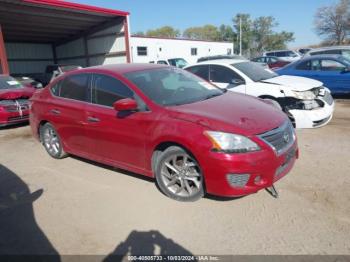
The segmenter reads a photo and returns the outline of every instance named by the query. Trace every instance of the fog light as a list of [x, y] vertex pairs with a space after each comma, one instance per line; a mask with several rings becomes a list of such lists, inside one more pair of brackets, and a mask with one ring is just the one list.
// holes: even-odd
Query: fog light
[[250, 174], [228, 174], [227, 177], [228, 183], [233, 187], [241, 188], [245, 187], [249, 180], [250, 176]]
[[254, 180], [254, 183], [257, 185], [261, 183], [261, 177], [260, 176], [256, 176]]

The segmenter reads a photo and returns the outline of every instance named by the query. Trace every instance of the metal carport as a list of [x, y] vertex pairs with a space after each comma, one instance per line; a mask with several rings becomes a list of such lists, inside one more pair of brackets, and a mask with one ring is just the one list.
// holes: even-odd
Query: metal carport
[[129, 12], [120, 11], [55, 0], [0, 0], [0, 73], [22, 74], [43, 73], [47, 64], [74, 64], [84, 66], [123, 62], [130, 62], [128, 19]]

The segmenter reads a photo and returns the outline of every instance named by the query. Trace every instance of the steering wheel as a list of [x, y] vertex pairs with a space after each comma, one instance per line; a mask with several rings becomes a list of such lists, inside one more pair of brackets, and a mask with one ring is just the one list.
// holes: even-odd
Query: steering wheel
[[184, 87], [180, 87], [178, 88], [170, 95], [169, 100], [171, 100], [175, 97], [181, 92], [185, 92], [186, 90], [186, 88]]

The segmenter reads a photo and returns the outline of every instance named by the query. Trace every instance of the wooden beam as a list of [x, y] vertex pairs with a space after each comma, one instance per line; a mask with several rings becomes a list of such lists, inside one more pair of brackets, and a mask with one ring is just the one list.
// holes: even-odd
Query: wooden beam
[[1, 26], [0, 24], [0, 68], [0, 73], [3, 74], [9, 74], [9, 69], [6, 52], [5, 46], [4, 39]]

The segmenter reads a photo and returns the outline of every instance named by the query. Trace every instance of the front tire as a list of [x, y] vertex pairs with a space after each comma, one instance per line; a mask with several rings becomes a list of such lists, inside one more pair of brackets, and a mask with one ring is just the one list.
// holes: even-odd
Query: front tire
[[56, 130], [52, 124], [48, 123], [45, 123], [40, 129], [40, 139], [43, 145], [50, 156], [56, 159], [61, 159], [67, 156], [63, 148], [61, 140]]
[[187, 202], [192, 202], [204, 197], [204, 185], [203, 178], [200, 167], [196, 160], [190, 154], [180, 147], [172, 146], [161, 153], [157, 160], [155, 174], [157, 183], [161, 191], [170, 198], [180, 201]]

